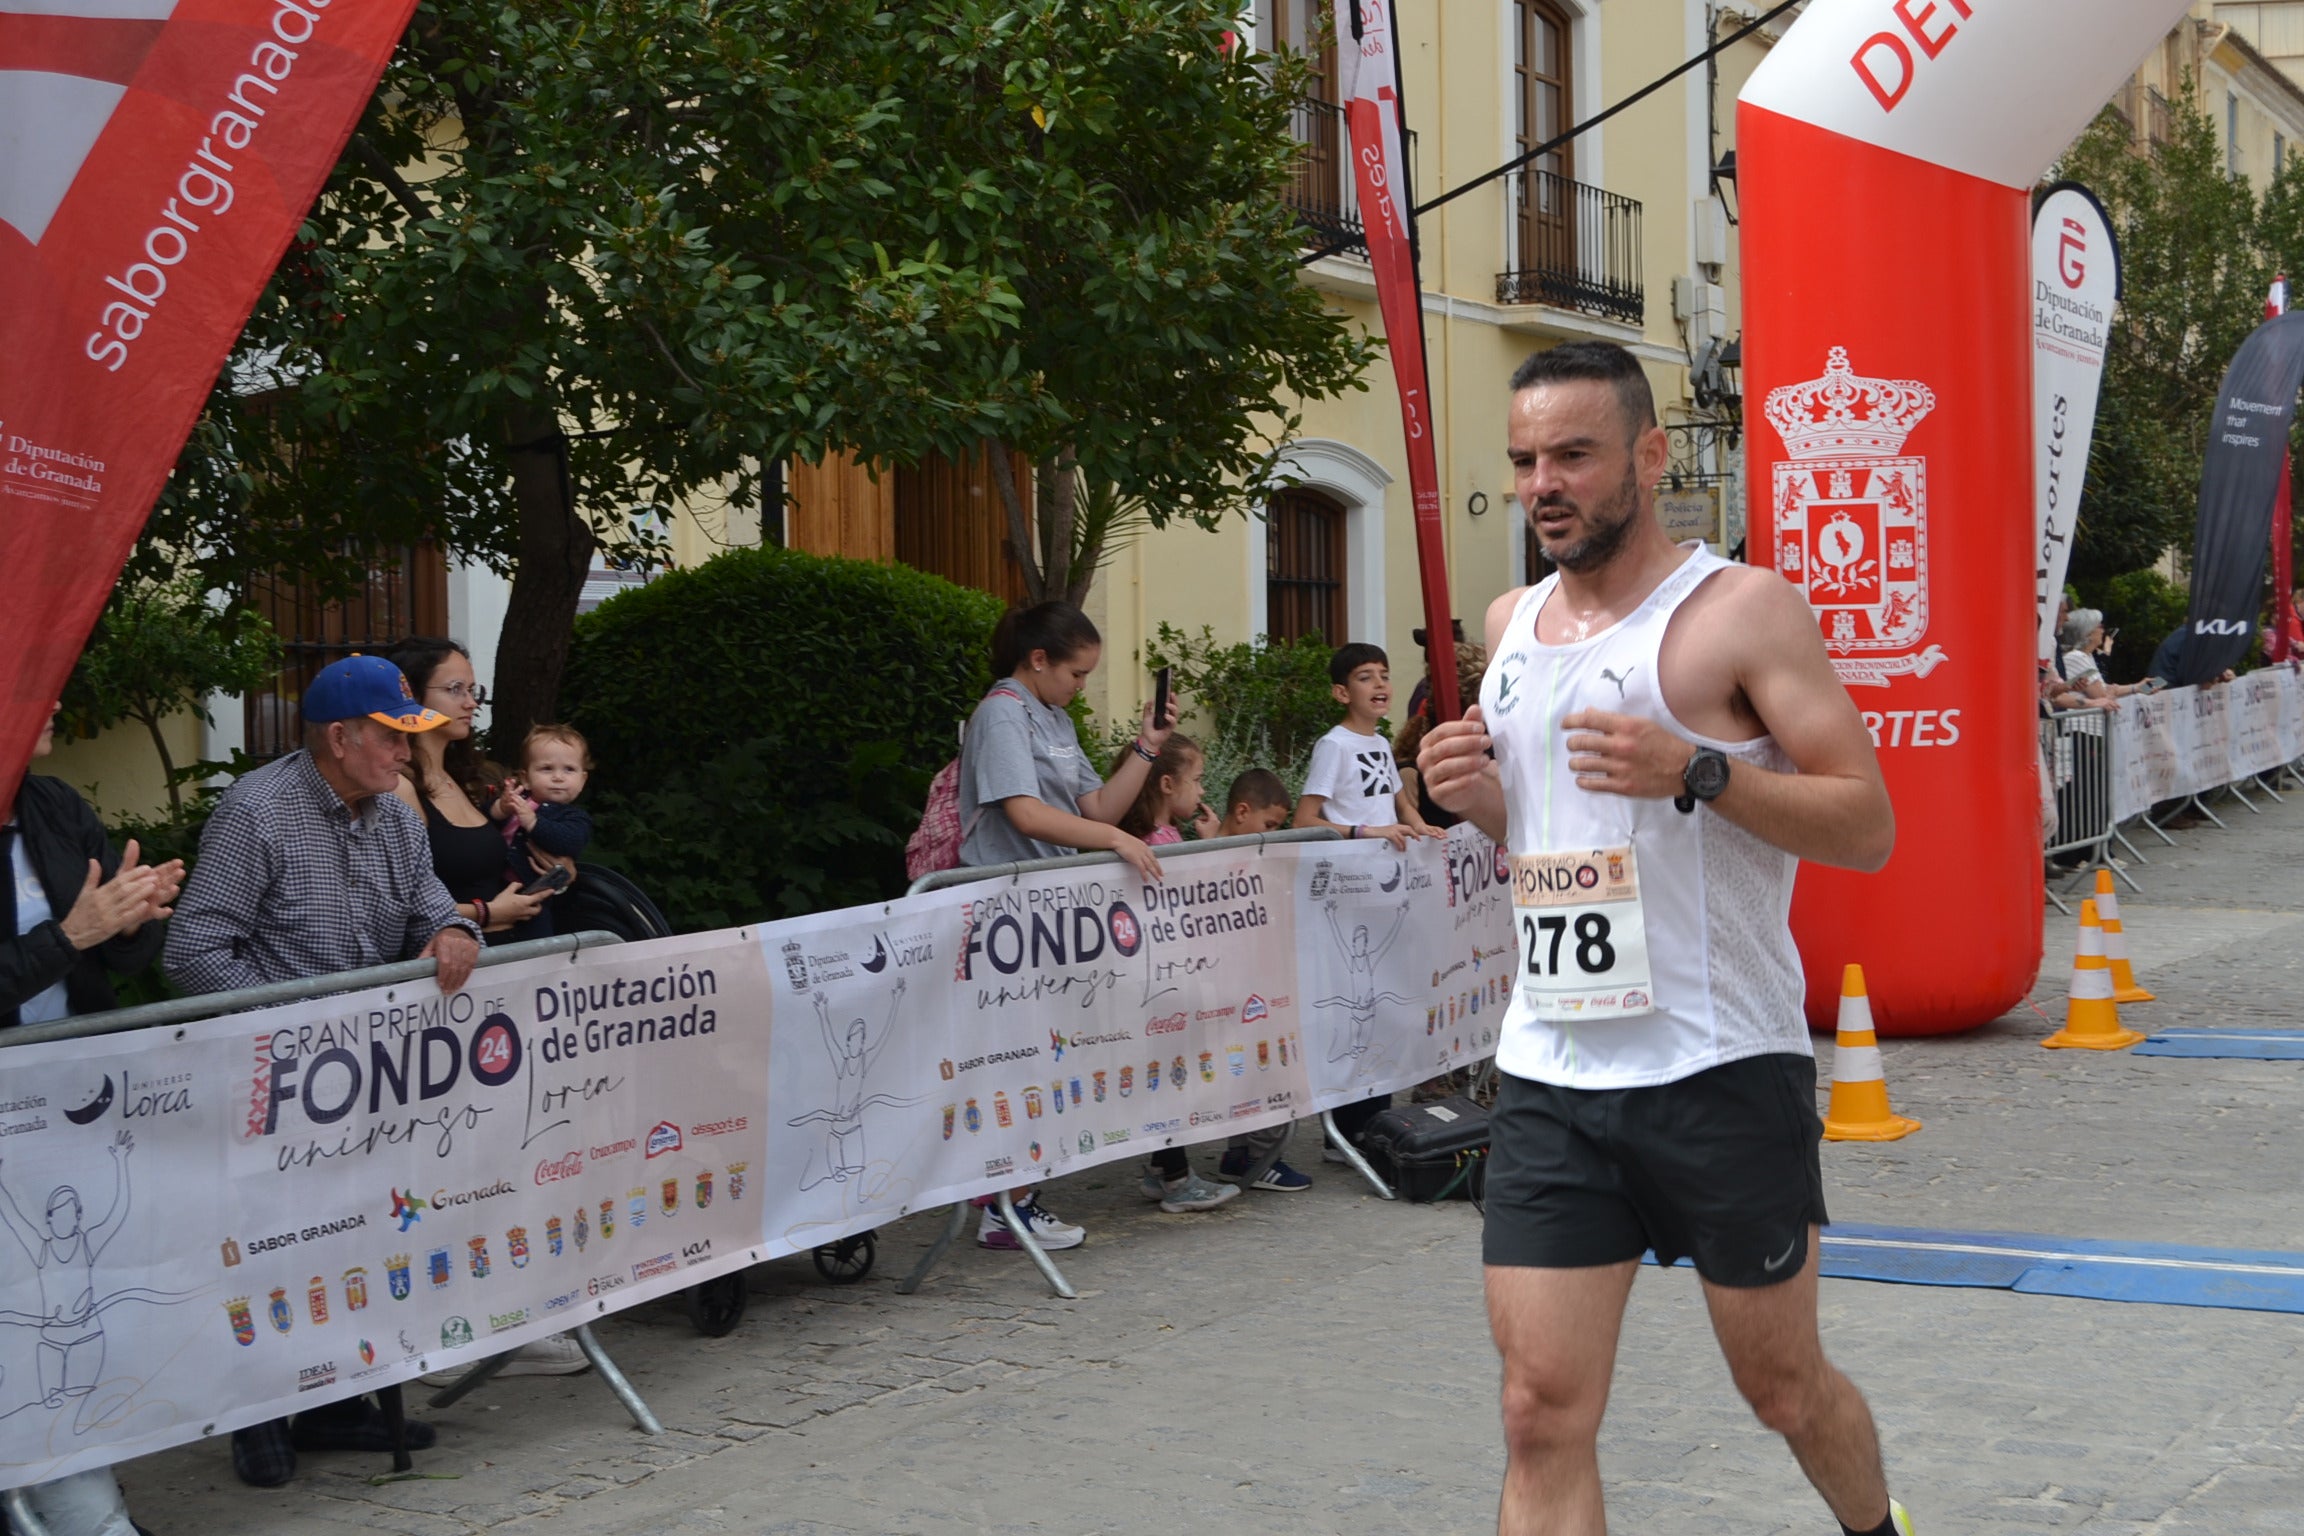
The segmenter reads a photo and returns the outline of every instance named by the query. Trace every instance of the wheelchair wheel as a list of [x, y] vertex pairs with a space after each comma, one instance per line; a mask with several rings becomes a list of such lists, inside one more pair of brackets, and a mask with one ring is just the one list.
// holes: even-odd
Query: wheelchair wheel
[[877, 1258], [876, 1233], [865, 1232], [814, 1249], [812, 1256], [815, 1267], [822, 1278], [833, 1285], [849, 1285], [861, 1282], [871, 1273]]
[[692, 1286], [684, 1293], [689, 1319], [698, 1332], [708, 1337], [722, 1337], [732, 1332], [743, 1319], [748, 1301], [747, 1273], [741, 1269]]

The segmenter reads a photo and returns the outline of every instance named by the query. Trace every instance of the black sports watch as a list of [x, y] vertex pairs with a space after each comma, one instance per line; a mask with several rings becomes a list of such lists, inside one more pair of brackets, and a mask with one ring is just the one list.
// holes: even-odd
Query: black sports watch
[[1684, 793], [1674, 798], [1674, 806], [1682, 813], [1692, 813], [1698, 801], [1710, 802], [1718, 798], [1725, 790], [1729, 781], [1730, 761], [1720, 750], [1708, 747], [1697, 747], [1685, 768], [1683, 774]]

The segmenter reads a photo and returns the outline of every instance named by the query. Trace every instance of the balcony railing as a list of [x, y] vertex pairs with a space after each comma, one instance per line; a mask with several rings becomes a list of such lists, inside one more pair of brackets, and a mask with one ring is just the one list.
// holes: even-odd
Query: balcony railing
[[[1285, 201], [1304, 230], [1307, 246], [1365, 253], [1366, 246], [1353, 171], [1345, 113], [1339, 105], [1318, 99], [1301, 99], [1293, 107], [1293, 132], [1303, 151]], [[1413, 203], [1417, 136], [1412, 130], [1403, 136], [1403, 152], [1407, 161], [1407, 185], [1401, 189], [1407, 202]]]
[[1641, 245], [1642, 206], [1638, 201], [1549, 172], [1523, 170], [1508, 177], [1507, 270], [1497, 277], [1497, 302], [1509, 305], [1542, 305], [1597, 315], [1635, 325], [1644, 322], [1645, 300]]
[[1331, 102], [1302, 98], [1293, 107], [1292, 129], [1303, 150], [1285, 200], [1306, 232], [1308, 245], [1365, 250], [1365, 237], [1350, 169], [1349, 146], [1342, 107]]

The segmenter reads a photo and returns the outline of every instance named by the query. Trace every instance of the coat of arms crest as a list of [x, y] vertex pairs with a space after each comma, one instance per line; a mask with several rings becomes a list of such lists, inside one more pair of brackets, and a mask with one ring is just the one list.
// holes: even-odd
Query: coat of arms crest
[[1815, 611], [1836, 671], [1845, 685], [1883, 686], [1896, 675], [1924, 676], [1947, 658], [1939, 645], [1918, 649], [1928, 625], [1928, 570], [1925, 457], [1900, 453], [1906, 438], [1936, 403], [1926, 384], [1855, 376], [1845, 348], [1834, 346], [1821, 378], [1769, 391], [1764, 409], [1790, 456], [1773, 467], [1774, 563], [1780, 574], [1800, 588]]

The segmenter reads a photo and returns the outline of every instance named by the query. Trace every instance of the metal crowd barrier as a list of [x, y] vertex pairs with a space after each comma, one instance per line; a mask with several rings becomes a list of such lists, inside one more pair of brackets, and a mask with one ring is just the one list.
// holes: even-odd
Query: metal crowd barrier
[[[437, 961], [422, 958], [212, 994], [190, 996], [0, 1031], [0, 1048], [175, 1025], [346, 992], [427, 979], [436, 975]], [[598, 1374], [644, 1434], [662, 1433], [661, 1424], [586, 1325], [571, 1330]], [[482, 948], [476, 967], [485, 968], [621, 942], [621, 936], [600, 930]], [[500, 1370], [508, 1357], [500, 1355], [481, 1362], [427, 1400], [432, 1407], [446, 1407]], [[19, 1536], [48, 1536], [21, 1488], [0, 1493], [0, 1503]], [[408, 1471], [404, 1451], [395, 1455], [395, 1472]]]
[[[2100, 864], [2108, 864], [2108, 845], [2117, 832], [2112, 818], [2111, 741], [2105, 714], [2097, 709], [2060, 712], [2039, 722], [2040, 749], [2053, 791], [2057, 820], [2055, 832], [2043, 851], [2047, 859], [2074, 853], [2086, 855], [2066, 873], [2067, 888]], [[2046, 894], [2060, 911], [2071, 912], [2053, 887]]]
[[[962, 867], [930, 873], [911, 883], [907, 896], [959, 885], [1007, 880], [1051, 870], [1120, 864], [1116, 854], [1099, 851], [985, 866]], [[1150, 851], [1163, 860], [1237, 848], [1339, 840], [1339, 834], [1324, 827], [1200, 840], [1161, 846]], [[1076, 1300], [1077, 1292], [1018, 1218], [1010, 1190], [1003, 1189], [993, 1198], [997, 1209], [1056, 1296]], [[946, 1225], [909, 1275], [896, 1287], [900, 1294], [914, 1294], [964, 1229], [972, 1201], [953, 1204]], [[1331, 1112], [1323, 1111], [1320, 1118], [1329, 1140], [1383, 1199], [1395, 1199], [1394, 1193], [1347, 1138], [1338, 1133]], [[1252, 1183], [1279, 1160], [1283, 1148], [1277, 1146], [1243, 1176]]]
[[[2122, 863], [2109, 857], [2115, 841], [2134, 863], [2148, 866], [2151, 861], [2126, 834], [2130, 825], [2151, 831], [2166, 846], [2177, 845], [2164, 823], [2190, 810], [2221, 830], [2228, 826], [2208, 803], [2209, 797], [2226, 793], [2253, 814], [2262, 810], [2249, 796], [2252, 790], [2284, 804], [2283, 787], [2293, 790], [2304, 777], [2304, 759], [2293, 760], [2216, 785], [2172, 797], [2156, 819], [2151, 808], [2133, 814], [2124, 822], [2113, 819], [2111, 784], [2119, 766], [2114, 760], [2117, 737], [2101, 709], [2061, 712], [2040, 722], [2041, 757], [2049, 772], [2058, 815], [2057, 831], [2044, 850], [2047, 857], [2080, 851], [2089, 855], [2069, 876], [2076, 881], [2097, 864], [2108, 868], [2135, 892], [2144, 888]], [[2071, 910], [2052, 888], [2047, 898], [2068, 915]]]

